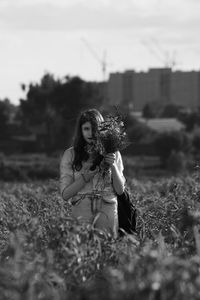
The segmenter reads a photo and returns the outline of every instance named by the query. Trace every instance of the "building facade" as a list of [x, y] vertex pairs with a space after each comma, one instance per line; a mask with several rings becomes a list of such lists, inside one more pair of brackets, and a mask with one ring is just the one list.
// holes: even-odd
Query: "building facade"
[[126, 71], [123, 73], [111, 73], [107, 85], [108, 101], [110, 105], [121, 105], [133, 107], [133, 111], [141, 111], [146, 103], [155, 102], [159, 102], [162, 104], [173, 104], [189, 108], [194, 110], [200, 107], [200, 71], [194, 71], [188, 72], [178, 71], [174, 72], [169, 68], [153, 68], [145, 72], [136, 72], [132, 70]]

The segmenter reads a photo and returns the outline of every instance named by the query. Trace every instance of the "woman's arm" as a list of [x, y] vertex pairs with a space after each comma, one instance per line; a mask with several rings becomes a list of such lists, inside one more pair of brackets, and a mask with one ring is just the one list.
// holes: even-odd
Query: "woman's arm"
[[[114, 153], [110, 153], [105, 156], [105, 161], [110, 165], [112, 173], [113, 186], [115, 191], [118, 195], [121, 195], [124, 191], [125, 183], [125, 179], [123, 175], [122, 170], [120, 170], [118, 165], [119, 163], [119, 161], [117, 164], [116, 154]], [[120, 163], [121, 164], [122, 164], [122, 160]]]
[[68, 200], [77, 194], [86, 184], [87, 183], [93, 178], [97, 171], [96, 169], [93, 171], [87, 170], [83, 172], [79, 178], [78, 178], [73, 182], [69, 185], [65, 187], [62, 193], [62, 196], [64, 200]]
[[119, 170], [116, 164], [115, 163], [111, 169], [112, 171], [113, 186], [115, 190], [115, 192], [119, 195], [120, 195], [124, 192], [124, 188], [125, 180], [124, 178], [119, 171]]
[[91, 180], [96, 173], [96, 170], [93, 171], [87, 170], [86, 169], [83, 176], [81, 176], [75, 180], [74, 176], [74, 172], [72, 166], [73, 159], [74, 155], [74, 151], [73, 146], [65, 151], [62, 157], [60, 164], [60, 186], [61, 194], [64, 200], [68, 200], [69, 199], [75, 195], [83, 188], [85, 184]]

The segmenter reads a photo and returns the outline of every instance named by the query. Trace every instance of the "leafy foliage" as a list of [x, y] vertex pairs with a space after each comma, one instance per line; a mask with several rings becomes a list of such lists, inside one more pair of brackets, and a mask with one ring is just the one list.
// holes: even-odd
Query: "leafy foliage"
[[3, 139], [8, 138], [9, 134], [8, 124], [9, 122], [12, 118], [15, 113], [16, 109], [16, 107], [7, 99], [3, 99], [5, 100], [0, 100], [0, 139]]
[[111, 115], [108, 115], [105, 120], [105, 121], [100, 124], [99, 132], [97, 137], [97, 141], [100, 145], [100, 149], [102, 149], [102, 153], [112, 153], [114, 152], [123, 150], [128, 144], [128, 140], [126, 132], [122, 115], [119, 114], [115, 116]]
[[17, 155], [13, 155], [7, 156], [1, 153], [0, 158], [0, 180], [9, 181], [20, 181], [37, 180], [44, 180], [50, 178], [54, 178], [54, 179], [59, 177], [59, 159], [54, 157], [49, 157], [45, 154], [39, 154]]
[[185, 171], [187, 168], [187, 158], [182, 151], [177, 151], [177, 152], [173, 150], [170, 155], [167, 161], [167, 169], [173, 173], [173, 174], [177, 174], [177, 173]]
[[56, 149], [62, 149], [70, 145], [76, 119], [80, 111], [89, 107], [100, 106], [102, 99], [97, 84], [90, 82], [86, 82], [78, 77], [71, 77], [67, 76], [63, 79], [55, 79], [53, 75], [48, 73], [43, 76], [40, 82], [35, 84], [31, 83], [28, 87], [26, 92], [25, 99], [21, 99], [20, 106], [21, 118], [23, 122], [23, 126], [27, 127], [30, 131], [40, 136], [41, 141], [37, 146], [37, 150], [50, 152]]
[[199, 278], [200, 258], [200, 243], [199, 222], [200, 198], [199, 175], [198, 171], [191, 177], [185, 176], [159, 180], [155, 182], [149, 181], [142, 182], [129, 178], [128, 183], [132, 192], [131, 197], [137, 208], [138, 213], [137, 236], [129, 235], [115, 240], [110, 236], [96, 229], [91, 225], [83, 224], [70, 217], [70, 206], [61, 199], [57, 181], [40, 181], [33, 183], [0, 183], [1, 194], [0, 201], [0, 299], [10, 300], [15, 299], [50, 299], [54, 300], [69, 299], [161, 299], [198, 299], [200, 287]]
[[154, 138], [155, 132], [147, 126], [147, 124], [138, 120], [137, 118], [132, 116], [129, 114], [127, 114], [125, 121], [125, 126], [127, 129], [127, 134], [129, 138], [130, 141], [134, 144], [139, 143], [146, 140], [153, 140]]
[[92, 153], [94, 156], [94, 162], [92, 168], [91, 166], [91, 170], [96, 168], [96, 166], [100, 164], [102, 162], [104, 155], [110, 153], [114, 153], [122, 150], [128, 146], [128, 138], [126, 133], [124, 124], [123, 120], [123, 116], [119, 114], [113, 115], [112, 116], [111, 114], [106, 116], [105, 120], [98, 125], [98, 129], [95, 135], [94, 142], [88, 145], [86, 145], [86, 151]]
[[185, 124], [186, 128], [187, 131], [190, 132], [195, 129], [196, 126], [200, 127], [200, 112], [199, 110], [197, 111], [187, 112], [187, 111], [180, 113], [178, 117], [181, 122]]
[[163, 164], [167, 164], [166, 163], [170, 155], [173, 150], [177, 152], [180, 151], [187, 153], [191, 150], [191, 141], [189, 137], [186, 133], [182, 132], [178, 132], [174, 131], [176, 132], [167, 132], [161, 133], [156, 137], [154, 142], [157, 154], [159, 155]]

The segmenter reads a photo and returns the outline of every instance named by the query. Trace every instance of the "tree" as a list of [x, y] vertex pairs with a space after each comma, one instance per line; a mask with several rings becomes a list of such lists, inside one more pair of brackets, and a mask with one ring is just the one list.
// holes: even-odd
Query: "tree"
[[200, 112], [198, 111], [193, 111], [195, 112], [186, 113], [188, 112], [184, 113], [180, 113], [178, 117], [178, 118], [181, 122], [185, 124], [186, 128], [186, 130], [190, 132], [191, 131], [196, 127], [194, 126], [200, 126]]
[[161, 117], [164, 118], [176, 118], [178, 116], [179, 112], [179, 107], [177, 105], [173, 104], [167, 104], [169, 105], [165, 105], [162, 112]]
[[160, 115], [163, 109], [163, 105], [160, 101], [156, 100], [157, 101], [152, 101], [145, 104], [143, 108], [143, 117], [147, 119], [160, 117]]
[[199, 130], [195, 132], [192, 140], [192, 144], [194, 149], [194, 155], [198, 157], [200, 157], [200, 132]]
[[175, 174], [185, 171], [187, 166], [187, 160], [185, 154], [181, 151], [175, 151], [173, 149], [168, 159], [167, 160], [167, 166], [168, 170]]
[[136, 118], [132, 116], [130, 114], [126, 116], [125, 121], [125, 125], [127, 129], [127, 133], [129, 137], [130, 141], [135, 141], [133, 142], [138, 143], [150, 136], [152, 136], [153, 138], [154, 132], [154, 131], [148, 127], [145, 123], [141, 122]]
[[164, 166], [166, 166], [167, 161], [172, 151], [179, 152], [177, 151], [182, 151], [183, 153], [187, 153], [191, 151], [192, 148], [191, 141], [187, 134], [183, 132], [166, 132], [160, 134], [156, 137], [154, 142], [156, 151], [160, 158]]
[[[96, 83], [86, 82], [78, 77], [72, 77], [66, 76], [63, 80], [58, 79], [56, 80], [52, 74], [45, 74], [39, 83], [35, 84], [30, 84], [28, 88], [26, 88], [27, 93], [25, 99], [21, 99], [20, 104], [20, 110], [24, 126], [37, 133], [40, 137], [41, 143], [46, 150], [51, 151], [69, 146], [73, 131], [76, 119], [80, 111], [89, 107], [98, 107], [101, 103], [101, 96], [98, 90], [98, 86]], [[43, 131], [43, 137], [41, 134]]]
[[9, 136], [8, 124], [11, 119], [14, 118], [16, 111], [16, 107], [8, 100], [10, 99], [3, 99], [5, 100], [0, 100], [0, 138], [8, 138]]
[[155, 118], [156, 116], [152, 106], [148, 103], [144, 106], [143, 111], [143, 117], [146, 119]]

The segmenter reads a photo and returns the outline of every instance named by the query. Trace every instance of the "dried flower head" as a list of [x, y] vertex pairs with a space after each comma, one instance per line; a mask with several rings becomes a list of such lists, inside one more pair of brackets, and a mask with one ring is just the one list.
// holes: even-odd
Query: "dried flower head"
[[103, 153], [101, 154], [112, 153], [118, 151], [120, 151], [125, 148], [128, 144], [128, 141], [127, 136], [125, 130], [124, 123], [121, 115], [114, 116], [110, 115], [108, 115], [105, 120], [105, 121], [100, 124], [98, 129], [97, 142], [101, 146], [99, 147]]
[[129, 144], [124, 124], [122, 115], [118, 114], [116, 115], [110, 115], [106, 116], [105, 121], [101, 122], [98, 127], [98, 130], [96, 136], [95, 142], [91, 145], [90, 146], [93, 150], [89, 149], [94, 153], [95, 157], [95, 163], [94, 161], [95, 166], [99, 164], [105, 154], [109, 153], [113, 153], [117, 151], [120, 151], [127, 147]]

